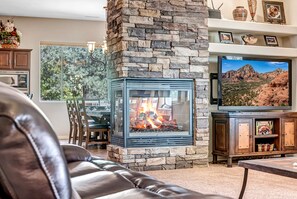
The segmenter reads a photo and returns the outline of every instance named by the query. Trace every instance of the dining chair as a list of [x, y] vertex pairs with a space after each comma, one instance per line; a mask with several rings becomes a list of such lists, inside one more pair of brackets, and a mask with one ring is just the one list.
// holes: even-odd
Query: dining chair
[[73, 144], [76, 144], [77, 136], [77, 122], [76, 107], [76, 103], [75, 99], [67, 99], [66, 102], [67, 109], [69, 121], [70, 127], [68, 142], [69, 143], [71, 143], [71, 138]]
[[85, 141], [85, 148], [87, 149], [90, 144], [109, 144], [110, 133], [109, 129], [109, 125], [101, 124], [97, 122], [90, 122], [90, 118], [87, 113], [86, 111], [85, 100], [81, 98], [82, 99], [77, 99], [77, 106], [79, 118], [79, 140], [78, 145], [82, 145], [83, 141]]

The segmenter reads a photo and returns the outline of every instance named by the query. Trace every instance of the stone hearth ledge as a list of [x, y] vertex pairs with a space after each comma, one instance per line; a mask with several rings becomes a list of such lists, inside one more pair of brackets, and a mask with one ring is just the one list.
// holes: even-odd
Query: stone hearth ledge
[[128, 148], [124, 148], [119, 146], [113, 145], [108, 145], [107, 148], [108, 155], [108, 159], [114, 161], [119, 162], [123, 165], [133, 170], [141, 171], [154, 170], [166, 170], [175, 169], [188, 168], [199, 167], [208, 165], [208, 145], [204, 146], [186, 146], [164, 147]]

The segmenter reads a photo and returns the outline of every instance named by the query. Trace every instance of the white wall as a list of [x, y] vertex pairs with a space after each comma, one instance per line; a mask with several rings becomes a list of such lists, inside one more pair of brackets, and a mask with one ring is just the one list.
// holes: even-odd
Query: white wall
[[[67, 111], [65, 102], [41, 102], [39, 99], [40, 92], [39, 87], [40, 57], [39, 45], [41, 41], [72, 43], [85, 43], [88, 41], [95, 41], [102, 44], [106, 33], [105, 30], [105, 22], [93, 21], [72, 20], [56, 19], [35, 18], [21, 17], [14, 17], [14, 22], [18, 30], [20, 30], [23, 34], [20, 47], [19, 48], [33, 49], [31, 56], [31, 76], [30, 80], [31, 82], [30, 86], [31, 92], [34, 95], [33, 100], [44, 112], [51, 122], [55, 131], [60, 138], [67, 138], [69, 131], [69, 125]], [[3, 21], [7, 19], [6, 17], [0, 17]]]
[[287, 0], [283, 1], [284, 3], [285, 11], [285, 15], [287, 23], [287, 24], [296, 25], [297, 25], [297, 13], [296, 15], [297, 1], [295, 0]]

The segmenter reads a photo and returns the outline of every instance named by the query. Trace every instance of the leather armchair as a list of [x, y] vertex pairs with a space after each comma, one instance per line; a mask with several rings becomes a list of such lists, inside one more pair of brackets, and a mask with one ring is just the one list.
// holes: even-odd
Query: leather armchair
[[111, 199], [158, 198], [226, 198], [226, 197], [215, 195], [206, 195], [188, 190], [178, 186], [163, 183], [148, 175], [138, 172], [132, 171], [116, 163], [93, 156], [84, 148], [74, 145], [68, 145], [60, 146], [58, 139], [47, 118], [42, 112], [26, 95], [15, 89], [0, 83], [0, 182], [0, 199], [6, 199], [10, 198], [17, 199], [90, 199], [94, 198], [103, 199]]

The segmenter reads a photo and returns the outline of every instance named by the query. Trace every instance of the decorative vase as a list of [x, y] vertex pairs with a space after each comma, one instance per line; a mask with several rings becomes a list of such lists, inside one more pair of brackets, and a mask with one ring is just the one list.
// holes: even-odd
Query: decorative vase
[[251, 21], [255, 21], [254, 18], [256, 13], [257, 7], [257, 0], [248, 0], [248, 5], [250, 14], [252, 19], [251, 20]]
[[237, 6], [236, 9], [233, 10], [233, 16], [234, 20], [242, 21], [246, 21], [248, 12], [243, 6]]

